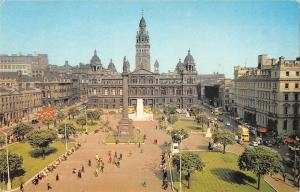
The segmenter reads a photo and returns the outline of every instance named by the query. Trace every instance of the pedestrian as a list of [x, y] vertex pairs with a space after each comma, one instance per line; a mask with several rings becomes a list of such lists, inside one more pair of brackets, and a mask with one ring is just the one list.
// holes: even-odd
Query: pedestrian
[[119, 156], [119, 160], [122, 160], [122, 153], [120, 153]]
[[139, 141], [138, 145], [139, 149], [141, 147], [141, 143]]
[[148, 181], [144, 180], [143, 185], [143, 187], [147, 187], [147, 182]]
[[81, 172], [85, 173], [84, 172], [84, 165], [82, 165]]
[[56, 177], [56, 181], [59, 181], [59, 176], [57, 172]]
[[77, 174], [78, 178], [79, 178], [83, 177], [82, 176], [80, 169], [78, 172], [78, 176]]
[[51, 184], [48, 182], [47, 185], [47, 190], [51, 190], [52, 188]]
[[91, 160], [88, 160], [88, 166], [91, 167]]
[[143, 148], [141, 148], [140, 153], [143, 153]]
[[156, 124], [156, 129], [157, 131], [158, 127]]
[[102, 163], [100, 167], [100, 170], [102, 174], [104, 171], [104, 163]]
[[95, 171], [95, 176], [98, 177], [99, 173], [97, 168]]
[[73, 168], [73, 169], [72, 173], [75, 174], [76, 172], [76, 168]]
[[24, 187], [22, 182], [20, 185], [20, 191], [24, 192], [22, 191], [24, 191]]
[[97, 161], [99, 160], [99, 156], [97, 154], [95, 157]]
[[108, 161], [109, 164], [113, 163], [112, 162], [112, 156], [110, 154]]
[[117, 152], [115, 152], [114, 157], [117, 157]]

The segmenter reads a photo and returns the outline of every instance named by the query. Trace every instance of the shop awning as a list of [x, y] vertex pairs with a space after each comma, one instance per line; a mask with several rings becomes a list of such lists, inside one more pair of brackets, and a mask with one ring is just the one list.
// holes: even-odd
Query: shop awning
[[269, 130], [268, 129], [264, 127], [260, 127], [259, 129], [258, 127], [258, 132], [263, 133], [265, 133]]

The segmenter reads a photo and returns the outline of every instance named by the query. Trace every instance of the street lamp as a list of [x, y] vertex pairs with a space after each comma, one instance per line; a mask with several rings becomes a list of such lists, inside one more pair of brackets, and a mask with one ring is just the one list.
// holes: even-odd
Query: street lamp
[[10, 173], [9, 163], [8, 152], [8, 146], [7, 133], [6, 133], [1, 130], [1, 131], [5, 136], [6, 151], [6, 155], [7, 167], [7, 175], [8, 179], [7, 184], [7, 190], [9, 191], [11, 190], [11, 186]]
[[67, 130], [66, 125], [66, 121], [64, 125], [65, 141], [65, 150], [66, 154], [68, 150], [67, 139], [67, 133], [66, 128]]
[[180, 182], [179, 185], [179, 192], [183, 191], [182, 190], [182, 160], [181, 147], [182, 139], [184, 135], [178, 134], [174, 134], [180, 137], [180, 144], [179, 148], [180, 154], [180, 168], [179, 172], [180, 170], [179, 177]]

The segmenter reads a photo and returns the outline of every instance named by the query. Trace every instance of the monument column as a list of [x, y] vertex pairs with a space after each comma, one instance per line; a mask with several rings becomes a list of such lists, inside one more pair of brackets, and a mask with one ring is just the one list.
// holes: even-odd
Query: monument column
[[122, 83], [122, 93], [123, 103], [122, 118], [119, 122], [118, 127], [118, 137], [121, 138], [129, 140], [133, 137], [133, 129], [132, 120], [128, 118], [128, 83], [129, 67], [129, 63], [126, 59], [126, 57], [124, 57], [123, 64]]

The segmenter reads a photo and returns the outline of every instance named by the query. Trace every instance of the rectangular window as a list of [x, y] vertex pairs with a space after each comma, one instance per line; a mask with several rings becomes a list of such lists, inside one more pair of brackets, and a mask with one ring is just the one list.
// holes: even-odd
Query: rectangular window
[[299, 71], [297, 71], [296, 74], [296, 76], [299, 76]]
[[289, 96], [286, 92], [285, 97], [286, 102], [288, 100], [288, 96]]
[[288, 89], [289, 88], [289, 84], [287, 83], [285, 83], [285, 88]]
[[288, 114], [288, 107], [284, 107], [284, 114]]
[[289, 72], [287, 70], [286, 75], [287, 76], [289, 76]]
[[295, 88], [298, 89], [299, 88], [299, 84], [297, 83], [295, 83]]
[[283, 129], [286, 130], [287, 130], [287, 120], [284, 120], [283, 125]]
[[297, 130], [299, 126], [299, 121], [297, 120], [293, 120], [293, 130]]

